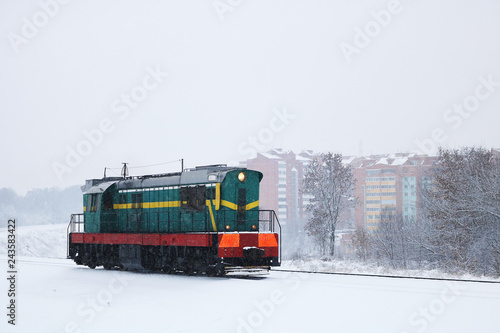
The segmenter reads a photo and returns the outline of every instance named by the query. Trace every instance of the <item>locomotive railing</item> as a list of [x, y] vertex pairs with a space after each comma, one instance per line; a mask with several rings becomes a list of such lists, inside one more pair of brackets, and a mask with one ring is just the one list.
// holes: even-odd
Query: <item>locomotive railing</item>
[[[260, 210], [246, 211], [243, 216], [238, 217], [238, 212], [233, 210], [219, 210], [217, 214], [218, 216], [217, 220], [222, 221], [224, 226], [229, 225], [232, 227], [228, 230], [217, 230], [221, 232], [227, 231], [232, 232], [238, 232], [238, 224], [244, 225], [253, 224], [258, 225], [258, 232], [264, 232], [278, 233], [280, 245], [279, 261], [281, 262], [281, 226], [274, 210]], [[140, 232], [140, 224], [147, 224], [152, 222], [153, 228], [146, 228], [150, 232], [155, 229], [158, 232], [171, 232], [171, 225], [174, 223], [181, 225], [180, 215], [178, 219], [170, 219], [166, 221], [161, 220], [158, 212], [154, 213], [141, 213], [136, 221], [131, 221], [127, 216], [127, 228], [134, 229], [134, 232]], [[84, 214], [72, 214], [70, 222], [67, 228], [67, 256], [69, 256], [69, 238], [71, 233], [80, 232], [84, 232]], [[109, 231], [106, 232], [114, 232], [113, 229], [118, 229], [118, 218], [115, 211], [109, 213], [117, 216], [111, 220], [111, 215], [107, 216], [111, 222], [107, 222], [101, 221], [102, 226], [106, 225]], [[183, 225], [182, 232], [195, 231], [194, 224], [197, 222], [194, 217], [196, 213], [192, 213], [191, 224], [191, 228], [187, 225]], [[206, 223], [205, 230], [210, 230], [211, 226], [209, 216], [200, 219]], [[160, 230], [160, 224], [167, 224], [167, 230]], [[138, 227], [132, 228], [132, 223]]]
[[[275, 232], [279, 234], [279, 256], [278, 260], [281, 265], [281, 258], [282, 246], [281, 248], [282, 241], [281, 226], [274, 210], [260, 210], [259, 213], [259, 230], [260, 232], [267, 227], [269, 232]], [[260, 219], [262, 213], [267, 219]]]
[[281, 226], [274, 210], [260, 210], [259, 213], [259, 230], [265, 232], [276, 232], [280, 234], [281, 236]]
[[[219, 220], [223, 222], [224, 225], [238, 226], [238, 224], [248, 225], [249, 224], [254, 224], [259, 226], [258, 231], [261, 232], [281, 232], [281, 227], [278, 218], [273, 210], [263, 210], [247, 211], [244, 218], [238, 218], [236, 211], [232, 210], [221, 210], [218, 212], [219, 216]], [[231, 231], [239, 231], [237, 230], [228, 230]]]
[[69, 243], [70, 245], [69, 238], [71, 233], [78, 232], [84, 232], [84, 214], [71, 214], [70, 222], [69, 223], [67, 229], [67, 256], [69, 259]]

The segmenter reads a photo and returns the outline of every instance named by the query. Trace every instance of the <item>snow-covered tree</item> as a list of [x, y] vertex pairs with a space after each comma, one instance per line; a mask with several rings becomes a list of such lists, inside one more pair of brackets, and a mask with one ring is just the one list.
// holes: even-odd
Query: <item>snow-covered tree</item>
[[489, 151], [482, 148], [463, 148], [459, 150], [452, 150], [440, 149], [438, 162], [431, 172], [432, 185], [428, 189], [423, 191], [422, 197], [427, 219], [434, 225], [434, 232], [430, 239], [439, 256], [439, 260], [442, 267], [449, 270], [457, 270], [475, 273], [500, 275], [500, 161]]
[[353, 197], [354, 185], [353, 171], [351, 166], [342, 164], [342, 154], [336, 154], [328, 153], [321, 155], [317, 158], [313, 160], [307, 168], [304, 178], [303, 192], [313, 196], [307, 208], [312, 214], [306, 226], [308, 233], [315, 238], [323, 254], [326, 252], [332, 257], [334, 256], [335, 246], [335, 232], [337, 224], [341, 218], [344, 211], [348, 208], [353, 206], [355, 202]]

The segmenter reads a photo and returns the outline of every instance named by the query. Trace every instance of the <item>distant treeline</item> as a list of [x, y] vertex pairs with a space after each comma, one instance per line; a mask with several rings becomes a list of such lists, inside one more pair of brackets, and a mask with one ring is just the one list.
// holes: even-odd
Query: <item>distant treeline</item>
[[26, 195], [21, 196], [11, 189], [5, 188], [0, 189], [0, 226], [5, 227], [9, 218], [15, 218], [20, 226], [32, 225], [69, 223], [71, 213], [81, 213], [83, 210], [82, 197], [82, 193], [79, 186], [73, 186], [65, 189], [51, 188], [30, 190]]

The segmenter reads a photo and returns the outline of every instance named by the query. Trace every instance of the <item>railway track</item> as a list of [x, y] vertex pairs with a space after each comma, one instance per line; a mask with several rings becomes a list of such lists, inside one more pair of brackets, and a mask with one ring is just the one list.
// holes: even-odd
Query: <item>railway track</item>
[[[21, 263], [26, 263], [40, 265], [62, 266], [69, 267], [76, 267], [76, 266], [73, 262], [67, 261], [69, 262], [57, 262], [57, 260], [62, 260], [65, 258], [49, 258], [54, 260], [53, 261], [45, 260], [33, 260], [22, 258], [24, 259], [15, 258], [16, 262]], [[5, 261], [5, 262], [9, 259], [5, 258], [0, 258], [0, 261]], [[46, 259], [48, 258], [43, 258]]]
[[438, 281], [463, 282], [477, 283], [500, 284], [500, 281], [479, 280], [463, 279], [444, 278], [422, 277], [406, 276], [390, 275], [372, 274], [356, 273], [334, 272], [321, 272], [313, 271], [297, 270], [281, 269], [273, 268], [272, 271], [282, 272], [299, 273], [313, 274], [334, 275], [346, 276], [369, 277], [380, 278], [403, 279], [425, 280]]

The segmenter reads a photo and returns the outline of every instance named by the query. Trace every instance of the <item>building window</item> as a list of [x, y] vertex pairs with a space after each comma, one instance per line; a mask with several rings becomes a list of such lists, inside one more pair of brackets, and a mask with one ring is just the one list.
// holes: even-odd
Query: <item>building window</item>
[[366, 200], [366, 204], [380, 204], [381, 201], [379, 200]]
[[394, 205], [396, 204], [396, 200], [382, 200], [382, 205]]
[[366, 182], [378, 182], [380, 181], [380, 177], [367, 177], [366, 180]]
[[395, 177], [383, 177], [382, 176], [381, 181], [394, 181], [396, 180]]

